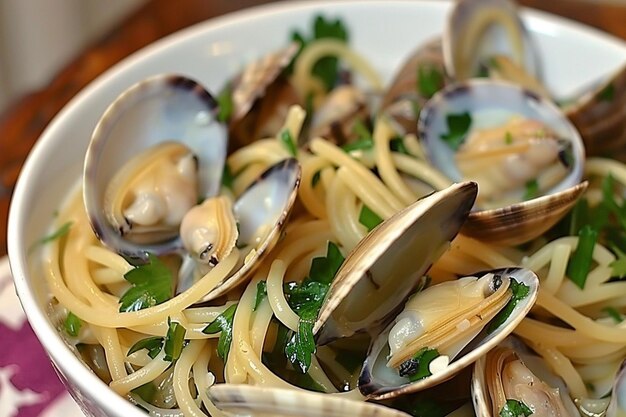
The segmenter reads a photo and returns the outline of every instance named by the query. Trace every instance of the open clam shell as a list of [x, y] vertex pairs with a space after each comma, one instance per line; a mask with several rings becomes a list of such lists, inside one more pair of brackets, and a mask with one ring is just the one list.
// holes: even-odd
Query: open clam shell
[[517, 11], [517, 7], [512, 0], [462, 0], [457, 2], [447, 22], [443, 37], [443, 51], [448, 74], [456, 80], [461, 81], [475, 77], [479, 74], [481, 63], [497, 55], [503, 55], [508, 57], [529, 74], [536, 78], [540, 78], [540, 71], [539, 54]]
[[165, 74], [151, 77], [132, 86], [121, 94], [107, 109], [95, 127], [85, 158], [83, 177], [83, 194], [85, 207], [92, 227], [96, 235], [104, 244], [131, 260], [146, 261], [148, 251], [157, 255], [171, 253], [180, 247], [179, 238], [170, 235], [163, 240], [135, 243], [126, 238], [107, 220], [105, 198], [107, 187], [116, 174], [129, 161], [149, 148], [167, 141], [181, 142], [191, 150], [197, 163], [198, 196], [209, 197], [218, 193], [226, 153], [227, 135], [226, 127], [215, 120], [217, 104], [213, 97], [199, 83], [180, 75]]
[[258, 417], [264, 416], [305, 417], [343, 417], [348, 416], [371, 417], [409, 417], [409, 414], [377, 404], [356, 401], [345, 398], [312, 392], [273, 388], [269, 388], [247, 385], [219, 384], [210, 388], [208, 392], [209, 397], [219, 409], [236, 415]]
[[611, 394], [611, 399], [606, 413], [606, 417], [622, 417], [626, 416], [626, 362], [623, 362], [616, 377]]
[[[488, 278], [503, 285], [507, 277], [528, 287], [528, 293], [514, 304], [510, 313], [502, 323], [490, 332], [484, 327], [488, 324], [488, 320], [482, 320], [482, 316], [477, 316], [480, 322], [477, 328], [467, 334], [467, 340], [454, 341], [454, 350], [463, 349], [452, 358], [448, 357], [449, 361], [436, 369], [431, 369], [431, 374], [412, 383], [408, 378], [400, 376], [397, 369], [388, 367], [388, 360], [390, 351], [389, 340], [389, 334], [393, 328], [394, 324], [387, 327], [373, 342], [359, 378], [359, 388], [362, 394], [370, 398], [378, 400], [391, 398], [423, 390], [438, 384], [449, 379], [484, 355], [508, 336], [528, 313], [536, 301], [539, 285], [538, 277], [531, 271], [521, 268], [507, 268], [482, 272], [473, 275], [476, 279]], [[461, 321], [462, 326], [458, 326], [458, 331], [466, 332], [467, 328]], [[437, 314], [425, 310], [424, 314]], [[494, 287], [495, 295], [499, 288]], [[454, 331], [450, 337], [456, 337]], [[431, 308], [437, 308], [435, 303]]]
[[579, 131], [583, 139], [588, 154], [594, 156], [608, 156], [624, 161], [626, 160], [626, 64], [614, 74], [599, 85], [594, 86], [593, 90], [585, 94], [572, 105], [565, 108], [566, 114]]
[[230, 276], [204, 297], [202, 301], [208, 301], [214, 299], [247, 280], [266, 254], [270, 252], [279, 240], [284, 226], [296, 199], [301, 176], [301, 166], [295, 158], [290, 158], [279, 162], [269, 168], [234, 202], [233, 209], [235, 219], [239, 225], [237, 246], [251, 247], [251, 252], [244, 260], [242, 265]]
[[[583, 174], [585, 152], [582, 140], [576, 129], [552, 103], [523, 88], [501, 81], [477, 79], [449, 86], [435, 95], [421, 111], [418, 130], [428, 158], [433, 164], [452, 180], [477, 179], [479, 183], [479, 195], [476, 207], [470, 217], [464, 233], [487, 239], [494, 243], [519, 244], [535, 238], [557, 222], [573, 205], [586, 187], [580, 184]], [[474, 175], [465, 179], [457, 162], [464, 144], [471, 132], [487, 132], [488, 128], [503, 130], [501, 142], [493, 141], [490, 149], [474, 151]], [[514, 123], [522, 124], [527, 122], [545, 127], [550, 133], [537, 138], [531, 137], [527, 145], [520, 141], [520, 146], [530, 150], [517, 154], [517, 142], [506, 141], [503, 125]], [[461, 145], [458, 149], [445, 140], [450, 130], [450, 118], [460, 115], [470, 120], [470, 129], [463, 133]], [[546, 185], [528, 199], [528, 185], [532, 182]], [[480, 198], [496, 186], [500, 196], [487, 202]], [[480, 163], [481, 159], [500, 153], [505, 156], [496, 162]], [[549, 152], [537, 151], [540, 146], [550, 146]], [[536, 216], [541, 213], [541, 227], [537, 227]], [[552, 175], [557, 168], [561, 172], [559, 178]], [[542, 159], [548, 154], [551, 159]]]
[[507, 400], [514, 400], [519, 401], [530, 408], [536, 415], [562, 415], [577, 416], [579, 412], [575, 404], [569, 395], [564, 381], [550, 371], [548, 366], [543, 359], [535, 354], [518, 339], [510, 337], [485, 355], [478, 359], [474, 365], [471, 385], [473, 406], [477, 417], [498, 417]]
[[357, 332], [383, 324], [396, 312], [406, 298], [418, 285], [423, 275], [446, 249], [464, 222], [476, 196], [477, 188], [475, 183], [466, 182], [453, 185], [444, 190], [419, 200], [382, 223], [359, 242], [344, 262], [336, 275], [326, 296], [313, 330], [317, 337], [318, 344], [324, 344], [340, 337], [347, 337]]

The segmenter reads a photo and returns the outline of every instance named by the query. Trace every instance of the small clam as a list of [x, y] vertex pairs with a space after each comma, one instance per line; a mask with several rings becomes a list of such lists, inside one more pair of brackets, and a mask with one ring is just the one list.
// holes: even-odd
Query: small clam
[[262, 57], [246, 66], [242, 73], [237, 76], [232, 82], [232, 94], [233, 113], [229, 121], [229, 151], [237, 149], [262, 137], [275, 135], [282, 126], [290, 104], [302, 104], [301, 100], [296, 91], [284, 75], [284, 71], [290, 63], [298, 50], [297, 44], [292, 44], [288, 47]]
[[565, 113], [579, 131], [584, 141], [587, 154], [594, 156], [609, 156], [625, 162], [626, 158], [626, 65], [598, 86], [594, 86], [593, 90], [584, 95], [573, 104], [565, 108]]
[[476, 196], [477, 188], [475, 183], [467, 182], [453, 185], [446, 189], [419, 200], [382, 223], [359, 242], [347, 258], [336, 275], [327, 294], [313, 329], [319, 344], [325, 344], [337, 338], [350, 336], [358, 331], [371, 330], [388, 322], [390, 316], [397, 312], [408, 295], [420, 284], [421, 278], [435, 260], [445, 251], [465, 220]]
[[540, 66], [538, 52], [518, 13], [515, 3], [510, 0], [459, 0], [456, 4], [447, 22], [443, 37], [443, 50], [446, 68], [449, 75], [457, 81], [463, 81], [477, 76], [481, 71], [481, 67], [495, 56], [503, 56], [508, 58], [507, 62], [519, 68], [518, 73], [522, 72], [531, 77], [540, 78]]
[[622, 417], [626, 416], [626, 362], [621, 364], [621, 368], [616, 376], [611, 395], [611, 399], [606, 413], [606, 417]]
[[[411, 54], [393, 78], [382, 99], [381, 109], [395, 121], [400, 129], [407, 133], [415, 133], [419, 110], [424, 104], [437, 90], [442, 88], [448, 80], [444, 66], [441, 39], [437, 37], [421, 46]], [[421, 81], [425, 84], [420, 84], [420, 77], [426, 77]]]
[[219, 384], [211, 387], [207, 393], [217, 408], [237, 416], [266, 417], [272, 416], [297, 417], [343, 417], [348, 416], [371, 417], [407, 417], [411, 415], [382, 405], [352, 400], [339, 396], [303, 391], [275, 388], [269, 388], [247, 385]]
[[402, 313], [373, 342], [359, 378], [359, 390], [369, 398], [385, 399], [423, 390], [447, 380], [488, 352], [510, 334], [530, 310], [536, 299], [539, 284], [537, 276], [531, 271], [520, 268], [509, 268], [483, 272], [454, 281], [443, 282], [414, 295], [406, 304]]
[[543, 359], [532, 352], [520, 341], [514, 338], [509, 338], [475, 362], [472, 378], [472, 398], [477, 417], [499, 417], [504, 407], [525, 406], [532, 410], [533, 416], [559, 416], [566, 417], [579, 415], [578, 409], [569, 395], [564, 381], [550, 371], [548, 366]]
[[179, 224], [187, 210], [196, 204], [198, 199], [214, 196], [219, 190], [226, 151], [227, 134], [225, 126], [215, 121], [217, 105], [212, 95], [194, 81], [180, 75], [158, 75], [135, 84], [123, 93], [108, 107], [95, 128], [86, 154], [83, 178], [83, 194], [86, 210], [94, 232], [103, 243], [130, 259], [145, 260], [147, 251], [156, 254], [172, 253], [180, 245], [177, 238]]
[[519, 244], [539, 236], [565, 215], [585, 189], [586, 184], [581, 184], [585, 151], [578, 132], [556, 107], [548, 101], [525, 89], [505, 82], [490, 80], [471, 80], [465, 83], [451, 85], [435, 95], [421, 111], [418, 130], [429, 160], [453, 181], [472, 180], [479, 182], [479, 192], [475, 210], [470, 214], [464, 233], [502, 244]]

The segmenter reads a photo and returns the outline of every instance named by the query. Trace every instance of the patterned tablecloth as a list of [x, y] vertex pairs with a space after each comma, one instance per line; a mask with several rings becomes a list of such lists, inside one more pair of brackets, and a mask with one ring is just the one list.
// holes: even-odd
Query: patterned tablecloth
[[83, 417], [81, 411], [71, 398], [59, 380], [52, 367], [47, 356], [28, 323], [15, 292], [6, 258], [0, 258], [0, 417]]

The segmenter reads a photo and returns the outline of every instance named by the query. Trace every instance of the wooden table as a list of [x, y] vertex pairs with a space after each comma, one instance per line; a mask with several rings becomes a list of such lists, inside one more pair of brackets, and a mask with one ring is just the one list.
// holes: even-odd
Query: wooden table
[[[82, 52], [78, 58], [59, 73], [45, 89], [33, 93], [16, 101], [0, 118], [0, 256], [6, 253], [6, 231], [8, 211], [11, 194], [22, 165], [29, 151], [45, 127], [59, 110], [81, 89], [101, 73], [131, 53], [160, 38], [187, 26], [228, 12], [255, 5], [270, 2], [267, 0], [151, 0], [104, 38]], [[626, 40], [626, 6], [601, 4], [591, 0], [520, 0], [521, 4], [564, 16], [602, 29]]]

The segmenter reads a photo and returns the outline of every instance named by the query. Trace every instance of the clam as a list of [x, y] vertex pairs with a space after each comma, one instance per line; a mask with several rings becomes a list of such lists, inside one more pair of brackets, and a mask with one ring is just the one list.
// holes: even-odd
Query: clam
[[161, 75], [140, 82], [126, 91], [107, 109], [94, 131], [87, 153], [84, 171], [83, 196], [88, 218], [97, 237], [106, 245], [134, 263], [145, 263], [150, 252], [155, 255], [176, 254], [183, 258], [176, 291], [183, 290], [226, 257], [236, 247], [248, 249], [248, 254], [233, 274], [205, 296], [204, 300], [212, 299], [245, 280], [258, 264], [260, 259], [273, 248], [296, 198], [301, 169], [296, 159], [286, 159], [273, 165], [250, 185], [233, 203], [227, 196], [218, 196], [226, 150], [226, 127], [215, 121], [216, 104], [211, 95], [195, 82], [181, 76]]
[[587, 153], [594, 156], [608, 156], [622, 161], [626, 160], [626, 66], [622, 66], [617, 72], [585, 94], [564, 110], [566, 114], [579, 131], [584, 141]]
[[583, 143], [576, 129], [552, 103], [523, 88], [501, 81], [477, 79], [449, 86], [435, 95], [421, 111], [418, 130], [429, 160], [453, 181], [472, 180], [479, 182], [479, 193], [474, 211], [469, 216], [463, 233], [501, 244], [518, 244], [531, 240], [545, 232], [566, 214], [586, 188], [586, 183], [581, 184], [585, 155]]
[[230, 151], [240, 148], [260, 138], [274, 135], [281, 128], [290, 105], [295, 104], [302, 104], [301, 100], [296, 91], [284, 74], [285, 69], [291, 62], [298, 51], [298, 45], [294, 43], [285, 48], [262, 57], [246, 66], [242, 72], [232, 82], [231, 92], [233, 112], [229, 122], [229, 132], [230, 136], [229, 147]]
[[446, 23], [443, 38], [443, 49], [445, 64], [448, 75], [458, 81], [462, 81], [478, 76], [485, 65], [494, 67], [501, 77], [522, 82], [528, 86], [527, 80], [534, 81], [541, 78], [538, 52], [518, 13], [515, 3], [510, 0], [459, 0], [456, 4]]
[[520, 268], [506, 268], [482, 272], [453, 281], [444, 282], [427, 288], [413, 296], [406, 304], [403, 311], [373, 342], [359, 378], [359, 388], [362, 394], [377, 400], [391, 398], [426, 389], [449, 379], [484, 355], [509, 335], [530, 310], [535, 302], [539, 285], [538, 278], [532, 271]]
[[247, 416], [260, 417], [264, 416], [331, 417], [359, 416], [364, 417], [409, 417], [409, 414], [381, 405], [353, 400], [332, 395], [287, 389], [261, 387], [248, 385], [219, 384], [211, 387], [208, 392], [209, 397], [216, 407], [237, 416]]
[[606, 413], [606, 417], [622, 417], [626, 416], [626, 368], [625, 363], [623, 363], [616, 377], [611, 394], [611, 399]]
[[575, 416], [579, 415], [578, 409], [569, 395], [564, 381], [552, 373], [543, 359], [532, 352], [518, 339], [509, 338], [475, 362], [472, 379], [472, 397], [477, 417], [499, 417], [504, 407], [524, 406], [532, 410], [533, 416]]
[[477, 188], [475, 183], [468, 182], [453, 185], [444, 190], [419, 200], [385, 221], [362, 239], [345, 260], [332, 282], [313, 329], [319, 344], [324, 344], [341, 337], [348, 337], [359, 331], [371, 330], [385, 324], [403, 302], [420, 284], [422, 277], [434, 261], [445, 251], [465, 220], [476, 196]]
[[213, 97], [198, 83], [182, 75], [158, 75], [135, 84], [121, 94], [106, 110], [94, 129], [85, 159], [83, 178], [83, 194], [85, 207], [92, 227], [96, 235], [104, 244], [130, 259], [141, 262], [147, 260], [147, 252], [159, 255], [176, 251], [180, 247], [178, 228], [184, 214], [202, 198], [212, 197], [219, 191], [226, 152], [227, 134], [225, 126], [215, 121], [217, 104]]
[[[419, 111], [424, 104], [437, 90], [441, 88], [449, 81], [444, 66], [441, 38], [435, 38], [422, 45], [409, 56], [393, 78], [389, 86], [384, 93], [381, 104], [381, 109], [397, 123], [398, 130], [407, 133], [416, 133], [416, 123]], [[420, 89], [420, 76], [426, 77], [429, 81], [423, 80], [424, 83]]]
[[368, 119], [367, 98], [364, 92], [352, 85], [345, 84], [334, 88], [328, 95], [314, 114], [311, 123], [308, 136], [312, 138], [318, 137], [322, 137], [336, 144], [341, 145], [354, 141], [356, 137], [354, 130], [355, 124], [358, 121], [364, 122]]

